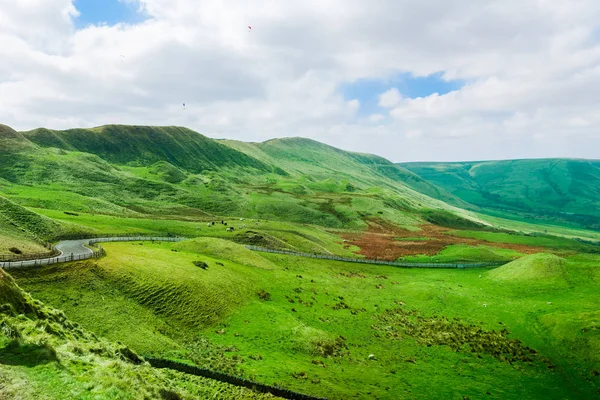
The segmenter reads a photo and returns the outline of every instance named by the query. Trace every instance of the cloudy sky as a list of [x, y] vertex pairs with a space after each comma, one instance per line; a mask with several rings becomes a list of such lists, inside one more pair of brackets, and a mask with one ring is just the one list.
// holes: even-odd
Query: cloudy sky
[[600, 0], [301, 0], [0, 0], [0, 122], [22, 131], [42, 126], [56, 129], [97, 126], [110, 123], [185, 126], [211, 137], [258, 141], [276, 137], [305, 136], [348, 150], [375, 153], [394, 161], [438, 160], [442, 161], [547, 157], [600, 158]]

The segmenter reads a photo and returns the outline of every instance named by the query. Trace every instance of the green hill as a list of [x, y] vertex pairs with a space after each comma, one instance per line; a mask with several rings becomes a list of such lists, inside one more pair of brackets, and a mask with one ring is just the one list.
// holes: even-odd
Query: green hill
[[[338, 228], [365, 228], [369, 220], [382, 219], [411, 229], [427, 221], [421, 210], [440, 210], [457, 214], [459, 218], [478, 219], [475, 215], [453, 206], [465, 207], [461, 200], [426, 182], [413, 173], [377, 156], [348, 152], [311, 140], [299, 138], [273, 139], [260, 144], [213, 140], [186, 128], [107, 125], [98, 128], [57, 131], [42, 128], [21, 133], [4, 126], [4, 135], [12, 144], [0, 162], [0, 193], [22, 206], [72, 212], [104, 213], [122, 215], [202, 215], [210, 219], [210, 214], [263, 218], [313, 224]], [[422, 193], [409, 187], [407, 181], [417, 185]], [[432, 193], [442, 200], [432, 199]]]
[[537, 253], [518, 259], [489, 272], [488, 276], [494, 280], [509, 281], [530, 281], [538, 284], [543, 283], [550, 282], [564, 281], [567, 275], [566, 260], [562, 258], [552, 254]]
[[[291, 175], [293, 180], [300, 183], [310, 190], [350, 192], [358, 188], [362, 189], [377, 188], [389, 190], [405, 200], [407, 206], [418, 209], [425, 205], [435, 208], [448, 208], [447, 204], [462, 207], [466, 205], [463, 201], [443, 190], [427, 182], [413, 173], [379, 156], [345, 151], [310, 139], [296, 137], [269, 140], [261, 143], [249, 143], [230, 140], [222, 140], [227, 145], [262, 161], [278, 167]], [[434, 198], [442, 201], [435, 201]]]
[[484, 210], [508, 218], [513, 214], [524, 218], [575, 224], [589, 229], [600, 229], [600, 161], [571, 159], [536, 159], [528, 160], [494, 161], [450, 163], [408, 163], [400, 165], [467, 202]]
[[22, 133], [30, 141], [42, 147], [51, 147], [94, 154], [111, 163], [120, 165], [125, 164], [137, 166], [149, 166], [157, 162], [164, 161], [183, 169], [197, 173], [206, 170], [215, 170], [221, 167], [246, 167], [265, 171], [270, 169], [259, 161], [232, 149], [189, 129], [178, 127], [159, 127], [108, 125], [89, 129], [74, 129], [58, 131], [41, 128]]

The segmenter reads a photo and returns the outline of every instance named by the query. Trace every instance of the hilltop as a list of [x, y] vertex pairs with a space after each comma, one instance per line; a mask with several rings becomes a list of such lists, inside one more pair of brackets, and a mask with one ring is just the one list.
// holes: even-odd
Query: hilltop
[[108, 162], [119, 165], [148, 166], [160, 161], [167, 162], [177, 167], [193, 172], [201, 172], [205, 170], [215, 170], [221, 167], [239, 167], [254, 168], [260, 171], [270, 170], [266, 165], [251, 157], [222, 145], [218, 142], [186, 128], [178, 127], [157, 127], [139, 126], [108, 125], [89, 129], [72, 129], [61, 131], [51, 130], [43, 128], [23, 132], [23, 136], [41, 147], [50, 148], [50, 147], [93, 154]]
[[569, 223], [590, 229], [600, 229], [600, 161], [594, 160], [564, 159], [534, 159], [522, 160], [442, 163], [404, 163], [398, 164], [476, 207], [503, 217], [519, 217], [533, 220]]

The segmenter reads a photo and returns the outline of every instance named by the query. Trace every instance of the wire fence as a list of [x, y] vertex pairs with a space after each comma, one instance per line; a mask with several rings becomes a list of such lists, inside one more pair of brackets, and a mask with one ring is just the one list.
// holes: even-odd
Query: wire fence
[[403, 262], [385, 261], [373, 259], [367, 259], [343, 257], [334, 255], [327, 255], [312, 253], [292, 252], [294, 251], [272, 249], [249, 245], [245, 248], [254, 251], [264, 252], [297, 256], [328, 260], [350, 262], [355, 263], [384, 265], [407, 268], [473, 268], [497, 266], [506, 264], [508, 262], [492, 262], [470, 263], [415, 263]]
[[[83, 233], [80, 232], [76, 233], [69, 233], [56, 236], [52, 238], [53, 243], [54, 241], [74, 240], [93, 239], [100, 238], [122, 238], [143, 237], [145, 238], [152, 234], [147, 232], [123, 233]], [[177, 235], [169, 232], [165, 232], [160, 235], [171, 238], [174, 237], [180, 237]]]
[[[105, 242], [153, 241], [177, 242], [189, 239], [170, 234], [166, 236], [146, 236], [142, 234], [116, 235], [105, 234], [101, 237], [89, 238], [80, 236], [87, 236], [89, 235], [71, 236], [69, 240], [89, 240], [87, 244], [93, 246], [97, 246], [99, 249], [82, 254], [53, 257], [48, 257], [47, 253], [41, 257], [34, 259], [13, 260], [9, 261], [0, 260], [0, 267], [5, 268], [13, 268], [29, 266], [38, 266], [96, 258], [106, 255], [105, 250], [96, 243]], [[390, 266], [408, 268], [443, 268], [456, 269], [490, 267], [504, 265], [508, 261], [494, 262], [466, 263], [419, 263], [388, 261], [373, 259], [355, 258], [324, 254], [298, 252], [286, 250], [273, 249], [250, 245], [244, 246], [251, 251], [264, 252], [337, 261], [366, 264], [386, 265]], [[55, 246], [52, 251], [58, 252]]]
[[60, 254], [60, 251], [57, 250], [55, 246], [49, 244], [45, 246], [50, 250], [46, 252], [31, 253], [23, 254], [4, 255], [0, 255], [0, 262], [14, 262], [31, 260], [49, 258]]
[[93, 258], [97, 259], [106, 255], [105, 250], [101, 246], [97, 246], [97, 249], [85, 254], [74, 254], [49, 258], [40, 259], [23, 261], [17, 262], [1, 262], [0, 267], [5, 269], [36, 266], [42, 266], [60, 263], [76, 261], [89, 259]]
[[90, 245], [97, 243], [104, 242], [116, 242], [139, 241], [156, 241], [177, 242], [182, 241], [188, 239], [181, 237], [174, 237], [170, 236], [166, 237], [157, 237], [135, 236], [130, 236], [126, 237], [105, 237], [93, 239], [92, 238], [89, 242]]

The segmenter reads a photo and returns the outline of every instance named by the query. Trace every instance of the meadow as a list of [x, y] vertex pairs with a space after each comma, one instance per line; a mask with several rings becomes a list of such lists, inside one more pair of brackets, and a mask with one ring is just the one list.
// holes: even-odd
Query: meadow
[[[302, 392], [334, 398], [481, 398], [590, 398], [598, 394], [598, 378], [593, 375], [600, 368], [597, 301], [600, 275], [594, 267], [600, 257], [591, 255], [559, 258], [560, 269], [547, 272], [536, 267], [544, 255], [532, 255], [497, 270], [418, 270], [356, 264], [250, 252], [239, 245], [217, 238], [200, 238], [179, 243], [106, 243], [107, 257], [98, 261], [59, 265], [13, 272], [20, 285], [45, 302], [65, 311], [67, 316], [93, 332], [114, 341], [121, 341], [139, 353], [185, 361], [250, 377], [263, 383], [274, 383]], [[205, 261], [207, 269], [196, 267], [193, 261]]]

